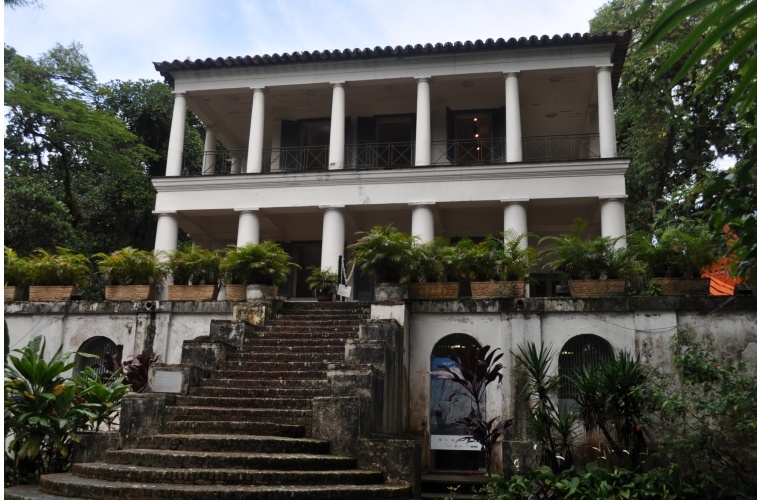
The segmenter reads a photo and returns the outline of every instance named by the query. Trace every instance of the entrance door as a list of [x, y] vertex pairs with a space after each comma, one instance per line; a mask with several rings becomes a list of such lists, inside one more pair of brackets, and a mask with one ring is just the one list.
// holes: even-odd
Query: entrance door
[[322, 246], [321, 242], [295, 242], [293, 245], [293, 254], [295, 263], [300, 266], [295, 273], [295, 291], [293, 296], [296, 298], [307, 298], [314, 297], [313, 292], [307, 287], [306, 280], [310, 273], [309, 266], [320, 267]]
[[[464, 426], [454, 421], [467, 416], [474, 411], [471, 400], [461, 386], [447, 379], [440, 379], [432, 376], [430, 382], [430, 416], [431, 462], [433, 470], [444, 471], [475, 471], [485, 467], [480, 444], [473, 442], [469, 442], [461, 438], [467, 434]], [[438, 370], [440, 366], [451, 366], [454, 362], [448, 357], [455, 354], [457, 349], [473, 346], [479, 347], [479, 343], [471, 336], [464, 334], [451, 334], [441, 339], [435, 346], [431, 355], [430, 368], [432, 372]], [[486, 415], [486, 408], [481, 408], [481, 413]]]

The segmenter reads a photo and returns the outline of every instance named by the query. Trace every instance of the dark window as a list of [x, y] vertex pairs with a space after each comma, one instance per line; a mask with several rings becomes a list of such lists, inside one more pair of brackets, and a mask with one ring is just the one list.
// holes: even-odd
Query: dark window
[[605, 339], [593, 334], [582, 334], [574, 337], [565, 343], [560, 352], [558, 371], [560, 378], [559, 400], [562, 407], [571, 405], [576, 393], [576, 389], [569, 379], [574, 372], [582, 368], [591, 368], [602, 362], [613, 359], [614, 355], [612, 347]]
[[[101, 374], [106, 370], [103, 366], [103, 359], [107, 356], [115, 353], [116, 349], [116, 344], [106, 337], [98, 336], [86, 340], [79, 348], [75, 357], [77, 364], [75, 367], [75, 375], [89, 366], [94, 368], [97, 373]], [[97, 355], [98, 359], [79, 355], [80, 352]]]

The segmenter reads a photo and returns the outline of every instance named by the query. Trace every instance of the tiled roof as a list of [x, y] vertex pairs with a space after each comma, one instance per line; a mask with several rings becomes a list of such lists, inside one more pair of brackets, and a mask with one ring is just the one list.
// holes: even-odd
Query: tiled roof
[[290, 53], [237, 57], [213, 58], [191, 60], [154, 62], [155, 67], [169, 84], [173, 84], [172, 72], [191, 70], [211, 70], [219, 68], [241, 68], [276, 65], [285, 65], [294, 64], [410, 57], [427, 55], [448, 54], [467, 52], [481, 52], [522, 49], [538, 47], [567, 46], [609, 43], [615, 43], [615, 48], [612, 60], [614, 64], [614, 81], [617, 81], [631, 37], [630, 31], [593, 35], [580, 33], [537, 37], [538, 36], [492, 40], [494, 39], [434, 44], [378, 47], [374, 48], [294, 52]]

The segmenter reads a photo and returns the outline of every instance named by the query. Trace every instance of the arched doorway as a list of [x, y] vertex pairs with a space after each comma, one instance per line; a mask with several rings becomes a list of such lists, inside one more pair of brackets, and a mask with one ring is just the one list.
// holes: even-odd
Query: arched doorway
[[573, 337], [566, 342], [559, 353], [558, 373], [560, 378], [559, 399], [559, 406], [561, 410], [572, 407], [577, 390], [569, 378], [576, 371], [582, 368], [591, 368], [602, 362], [613, 359], [614, 355], [613, 349], [609, 342], [595, 334], [584, 334]]
[[[442, 379], [432, 376], [430, 382], [430, 404], [429, 425], [431, 448], [431, 468], [435, 471], [474, 471], [484, 467], [483, 455], [479, 444], [460, 439], [467, 434], [464, 427], [454, 421], [467, 416], [474, 410], [471, 400], [461, 386], [447, 379]], [[449, 357], [459, 349], [481, 346], [473, 337], [465, 334], [457, 333], [446, 336], [437, 342], [432, 351], [430, 361], [430, 372], [436, 371], [442, 366], [450, 366], [454, 363]], [[486, 408], [481, 408], [482, 414], [486, 413]]]
[[[115, 353], [117, 347], [115, 343], [106, 337], [100, 336], [87, 339], [79, 348], [75, 357], [76, 365], [74, 369], [75, 375], [89, 366], [94, 368], [97, 373], [102, 374], [105, 370], [103, 367], [103, 359], [107, 356]], [[81, 356], [79, 353], [93, 354], [99, 356], [96, 358]]]

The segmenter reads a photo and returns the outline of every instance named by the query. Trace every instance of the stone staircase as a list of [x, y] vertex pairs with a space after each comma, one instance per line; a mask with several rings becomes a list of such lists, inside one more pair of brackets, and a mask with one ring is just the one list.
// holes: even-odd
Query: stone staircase
[[[243, 348], [229, 356], [223, 367], [165, 409], [163, 433], [126, 444], [129, 448], [107, 451], [104, 462], [75, 464], [70, 473], [42, 476], [40, 488], [44, 494], [79, 498], [224, 499], [406, 499], [410, 497], [410, 484], [385, 484], [383, 472], [357, 469], [354, 457], [331, 455], [329, 442], [311, 438], [311, 399], [329, 395], [326, 373], [329, 364], [343, 361], [345, 340], [357, 337], [359, 322], [369, 318], [369, 305], [360, 303], [286, 303], [265, 326], [247, 327]], [[34, 498], [27, 496], [9, 496], [6, 490], [6, 498]]]

